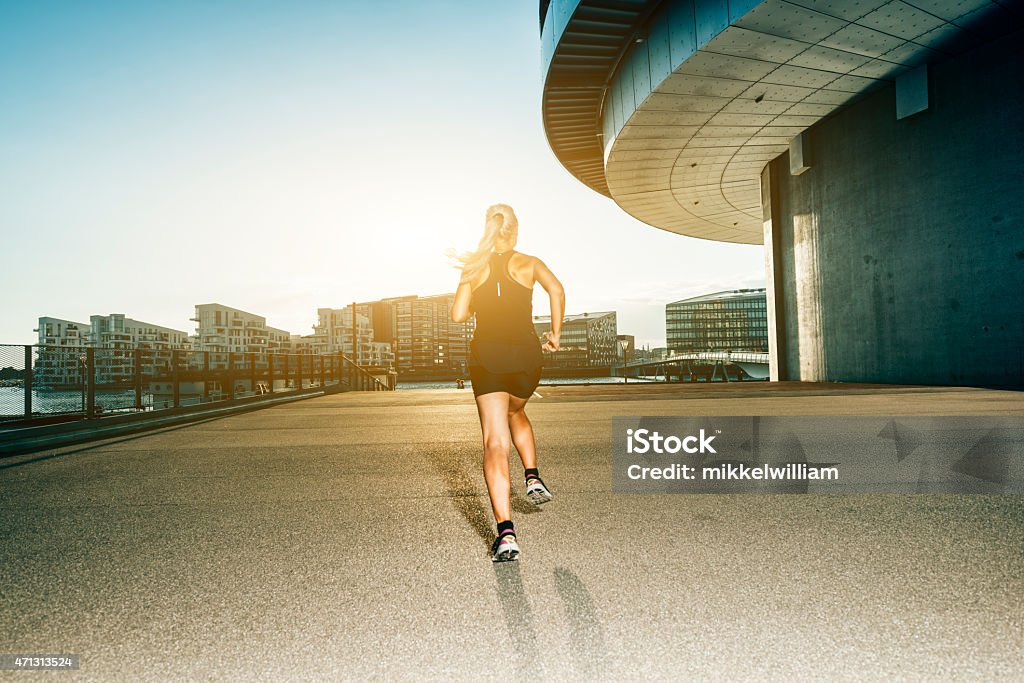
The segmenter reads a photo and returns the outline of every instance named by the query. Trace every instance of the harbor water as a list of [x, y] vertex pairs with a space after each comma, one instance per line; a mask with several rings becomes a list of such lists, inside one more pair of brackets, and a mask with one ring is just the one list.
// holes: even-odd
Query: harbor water
[[[83, 392], [74, 390], [42, 390], [36, 389], [31, 392], [33, 413], [50, 414], [70, 413], [84, 411]], [[127, 409], [135, 407], [135, 390], [96, 391], [96, 405], [105, 410]], [[0, 387], [0, 416], [18, 416], [24, 413], [24, 396], [22, 387]], [[144, 408], [152, 406], [152, 395], [145, 391], [142, 396]]]
[[[547, 377], [541, 380], [541, 386], [550, 385], [571, 385], [616, 384], [625, 383], [622, 377], [609, 377], [573, 377], [569, 378]], [[449, 389], [456, 389], [456, 382], [451, 381], [399, 381], [396, 386], [397, 390]], [[637, 378], [629, 377], [630, 383], [655, 381], [654, 377], [645, 377]], [[468, 379], [465, 384], [467, 390], [471, 390], [471, 383]], [[660, 377], [657, 381], [664, 381]]]

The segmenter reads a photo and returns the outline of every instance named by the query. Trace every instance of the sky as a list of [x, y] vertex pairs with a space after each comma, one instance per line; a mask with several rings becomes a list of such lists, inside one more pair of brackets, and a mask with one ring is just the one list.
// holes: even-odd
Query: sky
[[[216, 302], [265, 316], [269, 325], [300, 334], [311, 334], [317, 308], [412, 294], [427, 295], [454, 291], [458, 277], [444, 251], [473, 249], [481, 236], [486, 207], [499, 201], [513, 205], [520, 222], [518, 250], [541, 257], [565, 285], [568, 313], [616, 310], [620, 334], [634, 334], [638, 345], [664, 346], [665, 303], [724, 289], [764, 286], [763, 247], [720, 243], [671, 234], [641, 223], [570, 175], [550, 150], [543, 128], [537, 2], [398, 2], [177, 0], [169, 3], [0, 0], [0, 214], [4, 315], [0, 316], [0, 344], [34, 344], [40, 315], [89, 322], [89, 315], [113, 313], [193, 333], [194, 304]], [[548, 314], [547, 296], [536, 287], [533, 312]]]

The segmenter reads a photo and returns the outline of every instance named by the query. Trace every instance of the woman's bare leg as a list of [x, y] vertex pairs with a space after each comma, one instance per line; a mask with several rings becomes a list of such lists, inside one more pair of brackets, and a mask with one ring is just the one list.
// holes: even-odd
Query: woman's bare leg
[[552, 494], [538, 475], [536, 447], [532, 425], [525, 411], [525, 407], [528, 400], [510, 396], [508, 411], [508, 423], [511, 436], [522, 461], [526, 476], [527, 498], [537, 506], [552, 500]]
[[508, 426], [511, 434], [511, 438], [520, 456], [524, 469], [537, 468], [536, 448], [533, 429], [525, 411], [527, 400], [509, 394], [508, 419]]
[[510, 520], [510, 487], [509, 460], [511, 444], [508, 416], [510, 395], [504, 392], [493, 392], [476, 397], [483, 437], [484, 455], [483, 470], [496, 524]]

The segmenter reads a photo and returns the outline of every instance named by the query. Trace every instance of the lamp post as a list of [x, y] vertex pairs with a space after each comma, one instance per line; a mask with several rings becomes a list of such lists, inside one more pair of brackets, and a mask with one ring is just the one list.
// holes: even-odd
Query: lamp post
[[623, 370], [624, 384], [628, 384], [627, 357], [628, 339], [619, 339], [618, 342], [623, 354]]

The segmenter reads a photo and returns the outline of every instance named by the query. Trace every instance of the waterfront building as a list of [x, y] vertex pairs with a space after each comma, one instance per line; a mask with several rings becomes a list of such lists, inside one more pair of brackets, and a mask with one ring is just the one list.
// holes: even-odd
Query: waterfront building
[[[197, 323], [196, 332], [192, 339], [192, 346], [196, 351], [210, 351], [210, 369], [223, 369], [227, 367], [227, 352], [264, 354], [271, 348], [270, 341], [271, 335], [267, 327], [265, 318], [256, 314], [215, 303], [195, 305], [195, 316], [190, 319]], [[284, 330], [274, 330], [275, 343], [279, 345], [287, 344], [289, 351], [293, 344], [290, 333], [288, 339], [283, 338]], [[257, 367], [266, 367], [266, 361], [257, 360]]]
[[663, 230], [708, 240], [764, 246], [768, 345], [772, 380], [1005, 385], [1024, 385], [1024, 298], [1014, 294], [1024, 289], [1024, 205], [1019, 196], [1024, 156], [1024, 15], [1018, 4], [985, 0], [832, 0], [825, 2], [770, 0], [540, 0], [541, 110], [544, 129], [553, 153], [574, 177], [642, 222]]
[[342, 352], [362, 365], [395, 370], [401, 379], [409, 380], [461, 377], [467, 374], [469, 343], [473, 329], [473, 322], [457, 323], [450, 320], [450, 309], [454, 301], [454, 293], [430, 296], [402, 296], [354, 304], [356, 312], [356, 347], [353, 351], [353, 303], [341, 309], [318, 308], [318, 323], [314, 326], [315, 348], [324, 353]]
[[39, 386], [78, 384], [82, 379], [85, 349], [90, 343], [90, 324], [44, 316], [38, 318], [38, 327], [34, 330], [38, 335], [38, 347], [33, 364], [33, 383]]
[[314, 352], [324, 354], [341, 353], [363, 366], [373, 366], [391, 369], [394, 365], [394, 355], [390, 342], [375, 340], [375, 330], [371, 316], [372, 312], [372, 304], [356, 304], [356, 345], [353, 349], [353, 308], [351, 304], [341, 309], [321, 308], [317, 310], [318, 322], [314, 327]]
[[291, 353], [292, 346], [291, 341], [291, 332], [282, 329], [266, 326], [267, 338], [267, 349], [269, 353]]
[[90, 320], [90, 345], [94, 347], [95, 380], [97, 384], [125, 383], [133, 381], [135, 370], [135, 349], [141, 349], [140, 360], [143, 374], [149, 375], [170, 367], [172, 350], [186, 350], [190, 348], [189, 336], [187, 332], [128, 318], [123, 314], [91, 315]]
[[90, 324], [45, 316], [38, 318], [38, 327], [32, 331], [38, 333], [38, 345], [43, 346], [57, 346], [84, 347], [88, 345], [90, 340]]
[[399, 379], [409, 380], [435, 378], [453, 378], [468, 376], [469, 345], [475, 326], [475, 320], [459, 323], [451, 320], [450, 312], [454, 301], [454, 292], [423, 297], [409, 296], [381, 300], [377, 315], [383, 328], [389, 327], [393, 335], [395, 366]]
[[363, 360], [361, 364], [369, 366], [394, 370], [396, 366], [396, 352], [397, 340], [395, 332], [395, 314], [394, 307], [385, 300], [356, 304], [358, 313], [367, 318], [372, 335], [370, 341], [362, 344], [360, 348]]
[[364, 366], [376, 368], [382, 368], [390, 370], [394, 370], [395, 366], [395, 356], [392, 344], [384, 342], [373, 342], [369, 343], [368, 354], [360, 364]]
[[315, 353], [316, 339], [315, 335], [308, 335], [290, 334], [286, 351], [287, 353], [296, 354], [302, 354], [307, 355]]
[[124, 314], [90, 315], [89, 338], [93, 346], [107, 348], [132, 349], [136, 348], [160, 350], [179, 349], [187, 348], [189, 344], [189, 336], [188, 332], [128, 318]]
[[[564, 316], [560, 339], [560, 349], [555, 352], [544, 351], [544, 367], [548, 369], [578, 369], [592, 367], [611, 367], [621, 355], [617, 348], [617, 321], [615, 312], [598, 312], [568, 315]], [[551, 316], [534, 316], [534, 326], [541, 344], [546, 340], [545, 333], [551, 330]]]
[[143, 374], [150, 374], [170, 367], [171, 350], [187, 350], [190, 345], [188, 332], [128, 318], [123, 314], [91, 315], [89, 324], [48, 317], [39, 317], [37, 357], [33, 365], [34, 383], [43, 386], [79, 384], [82, 379], [87, 347], [93, 350], [96, 383], [100, 385], [113, 384], [132, 381], [135, 373], [135, 349], [144, 350], [140, 358]]
[[673, 302], [666, 305], [666, 328], [667, 344], [671, 354], [691, 352], [728, 350], [762, 352], [768, 352], [768, 336], [766, 298], [766, 290], [762, 289], [743, 289], [719, 292]]

